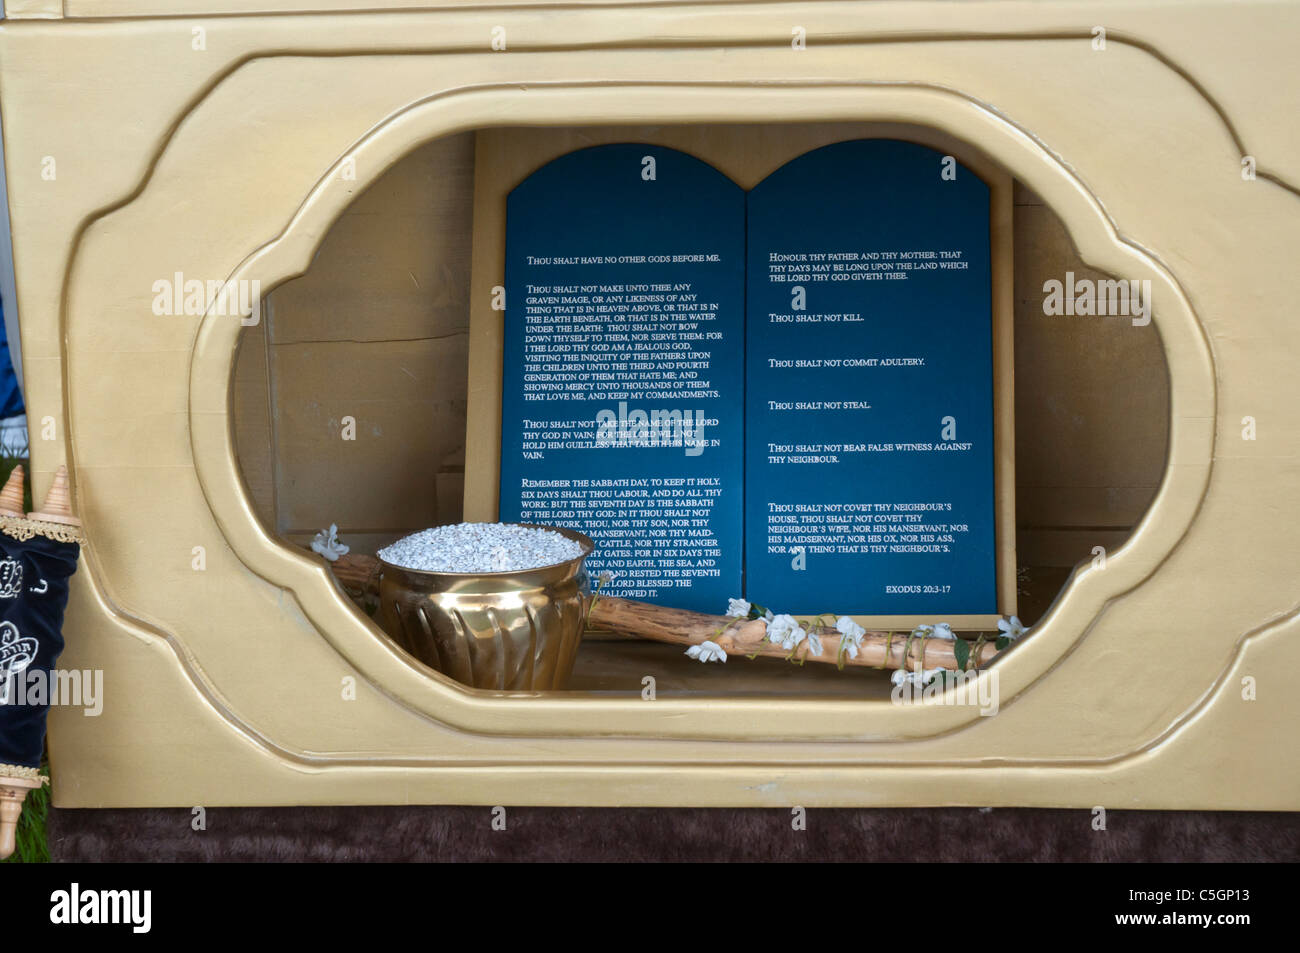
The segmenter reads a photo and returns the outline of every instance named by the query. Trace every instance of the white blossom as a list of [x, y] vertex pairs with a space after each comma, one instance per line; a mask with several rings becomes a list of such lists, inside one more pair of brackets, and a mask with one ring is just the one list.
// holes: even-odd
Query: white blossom
[[954, 640], [956, 637], [948, 623], [939, 623], [938, 624], [917, 626], [912, 632], [913, 637], [920, 638], [937, 638], [941, 639]]
[[1021, 622], [1017, 616], [1013, 615], [1009, 619], [1003, 619], [999, 620], [998, 625], [999, 630], [1005, 637], [1011, 641], [1015, 641], [1025, 634], [1029, 630]]
[[836, 627], [841, 635], [841, 648], [849, 657], [857, 659], [866, 630], [852, 619], [846, 616], [841, 616], [836, 623]]
[[337, 524], [331, 524], [327, 530], [322, 530], [316, 534], [311, 544], [312, 550], [321, 555], [330, 562], [336, 561], [341, 555], [345, 555], [350, 551], [350, 547], [340, 542], [337, 537]]
[[767, 637], [770, 642], [780, 645], [783, 649], [792, 650], [805, 640], [807, 634], [795, 619], [789, 615], [784, 614], [775, 616], [767, 625]]
[[720, 645], [710, 640], [691, 646], [684, 651], [689, 657], [705, 663], [715, 661], [720, 661], [724, 663], [727, 661], [727, 654]]
[[807, 655], [820, 656], [823, 651], [823, 644], [820, 635], [814, 628], [809, 630], [807, 634], [807, 640], [808, 646]]
[[727, 617], [742, 618], [746, 618], [749, 614], [751, 610], [751, 603], [743, 599], [730, 598], [728, 602]]
[[919, 671], [895, 670], [891, 676], [891, 680], [894, 685], [900, 685], [907, 683], [920, 687], [926, 686], [944, 671], [941, 667], [929, 670]]

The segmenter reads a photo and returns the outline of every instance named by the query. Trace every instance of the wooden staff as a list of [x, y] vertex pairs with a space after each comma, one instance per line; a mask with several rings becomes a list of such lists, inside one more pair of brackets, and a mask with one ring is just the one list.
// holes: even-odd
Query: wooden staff
[[[767, 624], [762, 620], [745, 620], [668, 608], [619, 598], [599, 596], [592, 609], [588, 624], [593, 629], [685, 646], [713, 641], [730, 655], [734, 654], [818, 662], [849, 666], [915, 670], [939, 668], [961, 670], [954, 651], [955, 640], [913, 637], [907, 632], [868, 631], [861, 637], [856, 658], [840, 651], [844, 636], [832, 625], [805, 625], [806, 629], [816, 632], [821, 639], [822, 651], [814, 654], [807, 639], [791, 650], [765, 640]], [[980, 645], [977, 658], [973, 645], [969, 664], [980, 668], [996, 655], [997, 650], [991, 641]]]
[[337, 560], [328, 564], [334, 575], [346, 592], [377, 597], [379, 590], [379, 577], [380, 563], [377, 557], [361, 554], [350, 553], [339, 556]]
[[[822, 640], [822, 652], [813, 654], [806, 639], [792, 651], [764, 640], [767, 626], [763, 620], [744, 620], [663, 607], [625, 599], [597, 595], [588, 620], [589, 629], [683, 646], [713, 641], [729, 655], [758, 656], [859, 667], [920, 670], [938, 668], [961, 670], [955, 654], [955, 640], [913, 637], [907, 632], [868, 631], [862, 638], [856, 658], [840, 651], [843, 635], [833, 626], [818, 625], [815, 630]], [[346, 554], [330, 565], [345, 590], [377, 595], [378, 561], [373, 556]], [[969, 665], [978, 669], [988, 663], [998, 652], [992, 641], [971, 646]]]

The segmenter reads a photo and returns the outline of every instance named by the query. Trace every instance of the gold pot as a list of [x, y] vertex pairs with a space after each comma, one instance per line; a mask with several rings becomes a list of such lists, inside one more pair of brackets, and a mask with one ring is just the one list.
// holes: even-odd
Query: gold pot
[[576, 531], [552, 527], [535, 527], [551, 530], [580, 543], [583, 555], [562, 563], [518, 572], [480, 573], [443, 573], [402, 568], [380, 560], [380, 627], [409, 654], [443, 674], [474, 688], [501, 690], [552, 690], [562, 688], [570, 675], [583, 632], [591, 591], [584, 560], [595, 548], [591, 540]]

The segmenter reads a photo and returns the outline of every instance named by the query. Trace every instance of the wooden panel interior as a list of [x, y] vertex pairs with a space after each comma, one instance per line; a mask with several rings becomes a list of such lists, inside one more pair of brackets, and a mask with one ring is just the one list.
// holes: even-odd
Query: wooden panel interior
[[1096, 545], [1110, 552], [1122, 544], [1151, 502], [1167, 465], [1169, 394], [1168, 370], [1155, 322], [1138, 328], [1128, 317], [1051, 316], [1043, 314], [1044, 282], [1073, 272], [1077, 279], [1107, 277], [1082, 263], [1060, 219], [1029, 190], [1017, 186], [1014, 206], [1017, 543], [1021, 565], [1033, 567], [1069, 567], [1090, 558]]
[[[263, 325], [246, 330], [236, 369], [234, 401], [238, 450], [245, 479], [265, 525], [299, 543], [333, 522], [357, 551], [371, 551], [411, 530], [460, 519], [463, 488], [474, 135], [469, 133], [439, 139], [408, 155], [355, 200], [328, 233], [309, 272], [266, 296]], [[355, 440], [343, 440], [344, 417], [355, 419]]]

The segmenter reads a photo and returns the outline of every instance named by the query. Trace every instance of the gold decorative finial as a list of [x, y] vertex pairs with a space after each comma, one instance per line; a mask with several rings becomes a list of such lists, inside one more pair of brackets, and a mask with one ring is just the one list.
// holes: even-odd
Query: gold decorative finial
[[65, 465], [60, 465], [40, 510], [28, 513], [28, 519], [79, 526], [81, 521], [72, 515], [68, 473]]
[[23, 503], [25, 474], [23, 466], [20, 464], [15, 466], [3, 488], [0, 492], [0, 516], [24, 517]]
[[35, 778], [0, 777], [0, 860], [8, 858], [16, 849], [16, 830], [23, 804], [29, 791], [41, 785], [43, 780]]

